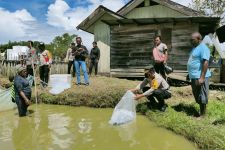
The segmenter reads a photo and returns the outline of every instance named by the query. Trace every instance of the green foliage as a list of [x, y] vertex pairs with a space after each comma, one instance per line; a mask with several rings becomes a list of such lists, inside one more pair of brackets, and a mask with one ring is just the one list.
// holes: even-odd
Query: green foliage
[[53, 58], [55, 56], [62, 58], [62, 59], [65, 58], [67, 50], [68, 49], [70, 45], [73, 41], [76, 36], [77, 35], [72, 34], [72, 35], [67, 34], [69, 33], [65, 33], [61, 36], [56, 36], [51, 43], [47, 46], [46, 45], [46, 49], [50, 50], [53, 54]]
[[206, 9], [207, 10], [211, 10], [212, 12], [213, 13], [208, 15], [212, 16], [216, 16], [220, 17], [223, 13], [225, 10], [225, 0], [192, 0], [192, 8], [194, 8], [196, 10], [200, 11], [204, 13]]

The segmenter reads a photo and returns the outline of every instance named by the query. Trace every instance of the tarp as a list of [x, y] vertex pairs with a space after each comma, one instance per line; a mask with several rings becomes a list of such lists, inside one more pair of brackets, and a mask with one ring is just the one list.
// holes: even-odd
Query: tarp
[[10, 92], [10, 88], [8, 89], [4, 89], [0, 87], [0, 112], [3, 111], [11, 110], [12, 109], [16, 108], [16, 104], [12, 102]]
[[134, 99], [135, 95], [130, 91], [127, 91], [116, 106], [114, 110], [110, 121], [108, 122], [113, 125], [118, 125], [126, 123], [133, 121], [136, 117], [136, 101]]
[[51, 88], [49, 92], [52, 94], [56, 95], [61, 93], [65, 90], [71, 88], [71, 75], [67, 74], [52, 74], [54, 75], [50, 75], [50, 78], [49, 85]]

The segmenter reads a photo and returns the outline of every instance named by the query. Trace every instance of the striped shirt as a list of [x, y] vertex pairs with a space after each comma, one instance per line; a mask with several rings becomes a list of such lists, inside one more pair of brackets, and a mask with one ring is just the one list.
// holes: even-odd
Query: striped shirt
[[13, 99], [15, 99], [15, 95], [14, 82], [10, 88], [10, 94]]

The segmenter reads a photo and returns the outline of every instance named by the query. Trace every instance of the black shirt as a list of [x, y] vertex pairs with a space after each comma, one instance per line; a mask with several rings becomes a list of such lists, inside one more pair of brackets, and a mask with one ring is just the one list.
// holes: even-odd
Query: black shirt
[[99, 61], [100, 55], [100, 51], [98, 47], [94, 47], [94, 49], [93, 47], [90, 54], [90, 58], [93, 59], [98, 59]]
[[[78, 45], [72, 48], [72, 54], [75, 56], [75, 60], [80, 61], [85, 61], [86, 58], [88, 54], [88, 52], [87, 48], [83, 45]], [[81, 48], [84, 50], [79, 49]]]

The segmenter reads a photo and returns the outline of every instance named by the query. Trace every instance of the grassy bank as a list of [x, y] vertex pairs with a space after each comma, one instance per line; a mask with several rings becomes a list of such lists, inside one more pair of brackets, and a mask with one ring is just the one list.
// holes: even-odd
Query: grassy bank
[[[190, 86], [185, 87], [172, 87], [171, 90], [173, 95], [172, 98], [167, 101], [169, 107], [165, 113], [160, 112], [156, 110], [149, 110], [145, 104], [146, 98], [137, 106], [137, 111], [147, 116], [150, 120], [154, 121], [158, 125], [171, 130], [176, 133], [184, 136], [191, 141], [193, 141], [199, 148], [204, 149], [225, 149], [225, 100], [224, 102], [225, 96], [224, 92], [214, 91], [210, 91], [210, 102], [208, 108], [207, 116], [201, 120], [197, 120], [195, 116], [196, 116], [199, 109], [195, 103], [192, 95]], [[135, 87], [140, 81], [132, 81], [121, 79], [102, 77], [98, 77], [96, 78], [91, 78], [91, 85], [86, 87], [87, 86], [76, 86], [74, 82], [72, 88], [65, 91], [61, 94], [55, 96], [48, 93], [46, 89], [38, 88], [38, 97], [39, 101], [49, 104], [71, 105], [74, 106], [87, 106], [100, 108], [111, 107], [113, 108], [118, 102], [128, 88], [129, 89]]]

